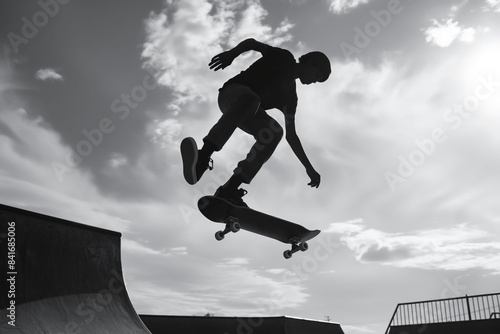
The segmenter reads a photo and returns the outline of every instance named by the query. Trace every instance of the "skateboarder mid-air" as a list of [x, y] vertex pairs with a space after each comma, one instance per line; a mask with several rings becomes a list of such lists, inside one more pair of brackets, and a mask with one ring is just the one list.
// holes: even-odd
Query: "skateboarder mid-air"
[[298, 99], [296, 92], [296, 79], [307, 85], [313, 83], [326, 81], [331, 73], [330, 63], [326, 55], [317, 51], [308, 53], [300, 57], [298, 63], [289, 51], [262, 43], [251, 38], [245, 40], [232, 49], [221, 53], [212, 58], [209, 67], [215, 71], [226, 68], [242, 53], [252, 50], [260, 52], [262, 56], [247, 69], [229, 80], [219, 89], [218, 102], [222, 115], [203, 140], [203, 146], [199, 149], [194, 139], [190, 137], [184, 139], [181, 144], [184, 177], [189, 184], [196, 184], [207, 169], [212, 169], [211, 155], [221, 149], [237, 127], [254, 137], [256, 141], [245, 159], [239, 162], [230, 179], [216, 191], [215, 195], [239, 206], [247, 206], [242, 199], [247, 191], [239, 188], [242, 183], [249, 184], [265, 162], [269, 159], [283, 136], [284, 131], [277, 121], [267, 114], [266, 110], [276, 108], [283, 112], [285, 119], [286, 139], [293, 151], [304, 167], [310, 179], [309, 186], [318, 188], [320, 181], [320, 175], [313, 167], [304, 150], [295, 128], [295, 116]]

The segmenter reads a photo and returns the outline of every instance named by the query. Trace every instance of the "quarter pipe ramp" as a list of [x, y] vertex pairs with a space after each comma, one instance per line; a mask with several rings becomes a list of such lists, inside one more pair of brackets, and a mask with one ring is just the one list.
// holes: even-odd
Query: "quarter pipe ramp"
[[1, 273], [8, 275], [0, 284], [2, 295], [0, 299], [0, 334], [39, 334], [43, 333], [58, 334], [74, 333], [141, 334], [150, 333], [134, 310], [125, 287], [122, 274], [120, 243], [121, 234], [7, 206], [0, 204], [0, 221]]

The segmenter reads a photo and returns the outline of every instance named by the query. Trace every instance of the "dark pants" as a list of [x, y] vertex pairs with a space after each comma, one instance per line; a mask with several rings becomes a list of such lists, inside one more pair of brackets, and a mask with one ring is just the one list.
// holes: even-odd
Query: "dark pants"
[[228, 84], [219, 93], [218, 101], [219, 107], [223, 114], [218, 121], [212, 128], [202, 141], [212, 143], [219, 151], [229, 139], [237, 127], [254, 137], [256, 141], [250, 150], [245, 159], [239, 162], [236, 169], [234, 170], [235, 174], [239, 174], [245, 183], [250, 183], [262, 166], [271, 156], [283, 136], [283, 130], [277, 121], [268, 115], [265, 110], [260, 107], [260, 99], [251, 89], [244, 85], [238, 84]]

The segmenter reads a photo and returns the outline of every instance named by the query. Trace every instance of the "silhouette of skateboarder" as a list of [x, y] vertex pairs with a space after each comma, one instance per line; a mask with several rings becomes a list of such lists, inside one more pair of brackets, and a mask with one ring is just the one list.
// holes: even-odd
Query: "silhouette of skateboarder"
[[218, 188], [214, 196], [221, 197], [238, 206], [247, 206], [242, 198], [248, 191], [239, 188], [242, 183], [249, 184], [263, 165], [271, 156], [283, 136], [284, 131], [277, 121], [267, 114], [266, 110], [277, 108], [283, 112], [285, 119], [286, 139], [294, 153], [303, 165], [310, 179], [309, 186], [318, 188], [320, 181], [320, 175], [313, 167], [304, 150], [295, 128], [295, 116], [298, 99], [296, 92], [296, 79], [307, 85], [313, 83], [326, 81], [331, 73], [330, 63], [326, 55], [317, 51], [308, 53], [300, 57], [298, 63], [290, 52], [281, 48], [273, 47], [250, 38], [243, 41], [233, 48], [214, 56], [209, 64], [210, 69], [217, 70], [226, 68], [242, 53], [252, 50], [260, 52], [262, 56], [247, 69], [229, 80], [219, 89], [218, 104], [223, 114], [203, 139], [203, 146], [199, 150], [195, 140], [190, 137], [184, 139], [181, 144], [184, 177], [189, 184], [196, 184], [207, 169], [213, 169], [212, 153], [221, 150], [237, 127], [256, 138], [255, 142], [245, 159], [239, 162], [233, 174], [227, 182]]

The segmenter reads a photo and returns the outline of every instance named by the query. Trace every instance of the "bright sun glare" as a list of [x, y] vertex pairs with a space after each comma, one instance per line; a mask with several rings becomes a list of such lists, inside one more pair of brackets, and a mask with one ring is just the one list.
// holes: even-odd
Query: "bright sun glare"
[[[456, 69], [463, 71], [463, 78], [466, 82], [467, 90], [469, 94], [476, 94], [479, 85], [484, 87], [480, 90], [488, 97], [480, 100], [481, 119], [499, 122], [500, 118], [500, 44], [491, 38], [474, 46], [472, 50], [465, 55], [463, 60], [466, 64], [463, 69]], [[489, 82], [486, 86], [483, 82]]]

